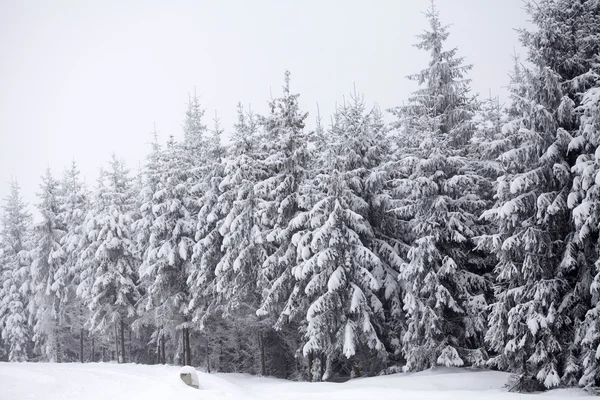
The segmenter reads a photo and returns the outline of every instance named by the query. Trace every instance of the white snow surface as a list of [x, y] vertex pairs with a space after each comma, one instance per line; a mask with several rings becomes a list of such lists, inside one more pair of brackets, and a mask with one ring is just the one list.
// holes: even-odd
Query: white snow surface
[[120, 400], [212, 399], [277, 400], [384, 400], [390, 399], [415, 400], [433, 399], [438, 400], [472, 400], [535, 399], [546, 400], [576, 398], [592, 398], [581, 389], [560, 389], [538, 394], [527, 395], [507, 392], [503, 387], [509, 375], [505, 373], [492, 371], [474, 371], [466, 369], [441, 367], [418, 373], [402, 373], [378, 377], [354, 379], [345, 383], [319, 383], [293, 382], [279, 379], [258, 377], [242, 374], [209, 374], [198, 371], [199, 382], [204, 391], [186, 386], [179, 377], [180, 367], [106, 363], [68, 364], [28, 363], [0, 363], [0, 400], [57, 399], [89, 400], [93, 399]]

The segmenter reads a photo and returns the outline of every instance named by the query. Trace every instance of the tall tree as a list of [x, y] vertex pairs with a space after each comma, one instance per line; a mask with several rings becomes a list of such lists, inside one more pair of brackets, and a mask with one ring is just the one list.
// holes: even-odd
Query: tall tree
[[304, 326], [303, 354], [309, 358], [309, 370], [314, 357], [326, 365], [323, 376], [316, 375], [325, 380], [334, 373], [335, 364], [351, 368], [353, 376], [360, 376], [360, 371], [373, 372], [373, 355], [385, 360], [386, 350], [381, 338], [383, 315], [383, 306], [376, 294], [384, 284], [385, 271], [382, 261], [368, 247], [374, 240], [373, 230], [367, 218], [370, 204], [363, 198], [367, 173], [365, 166], [378, 152], [376, 146], [377, 128], [372, 118], [372, 113], [366, 113], [362, 99], [355, 95], [350, 104], [345, 104], [337, 110], [332, 126], [327, 135], [328, 141], [327, 151], [322, 154], [322, 171], [304, 185], [301, 207], [305, 210], [291, 220], [289, 229], [293, 232], [292, 241], [296, 251], [296, 261], [291, 271], [295, 281], [291, 292], [285, 299], [282, 315], [291, 321], [300, 320]]
[[264, 291], [262, 308], [257, 311], [260, 316], [268, 315], [271, 310], [277, 316], [281, 311], [281, 300], [289, 294], [293, 281], [291, 271], [296, 261], [296, 252], [291, 240], [294, 231], [289, 229], [289, 223], [299, 212], [300, 185], [305, 178], [308, 159], [307, 140], [304, 130], [307, 114], [300, 111], [298, 103], [299, 94], [292, 94], [290, 87], [290, 72], [286, 71], [282, 97], [270, 101], [270, 114], [262, 120], [264, 132], [263, 144], [265, 148], [266, 158], [261, 161], [267, 174], [266, 178], [254, 185], [261, 202], [261, 219], [265, 222], [264, 240], [272, 244], [277, 249], [265, 260], [259, 276]]
[[[60, 241], [64, 258], [57, 273], [57, 278], [60, 282], [61, 290], [63, 316], [61, 320], [71, 334], [64, 338], [64, 346], [74, 347], [75, 335], [79, 335], [79, 358], [82, 363], [85, 359], [84, 354], [84, 336], [88, 334], [85, 328], [85, 324], [89, 317], [87, 308], [82, 300], [75, 294], [80, 281], [80, 276], [77, 270], [77, 262], [79, 255], [79, 244], [84, 233], [85, 216], [89, 208], [89, 194], [86, 186], [80, 176], [80, 172], [74, 160], [70, 167], [64, 171], [63, 177], [60, 183], [58, 219], [66, 231]], [[67, 343], [69, 338], [72, 343]]]
[[400, 278], [405, 289], [404, 308], [407, 314], [407, 330], [403, 337], [403, 350], [407, 363], [404, 369], [417, 370], [440, 364], [459, 366], [467, 364], [480, 365], [486, 357], [483, 348], [483, 335], [485, 328], [486, 295], [488, 290], [481, 261], [475, 251], [473, 238], [483, 232], [478, 222], [478, 215], [485, 205], [480, 196], [480, 188], [484, 180], [474, 170], [468, 150], [473, 131], [471, 120], [475, 106], [469, 92], [469, 80], [464, 77], [472, 66], [465, 64], [463, 58], [457, 56], [457, 49], [445, 50], [444, 45], [449, 35], [448, 29], [441, 24], [438, 12], [433, 4], [427, 13], [430, 29], [419, 36], [420, 41], [415, 47], [430, 52], [430, 60], [427, 68], [409, 78], [421, 86], [409, 99], [408, 104], [393, 110], [398, 118], [397, 129], [400, 142], [397, 167], [403, 178], [397, 179], [395, 193], [398, 203], [393, 211], [401, 218], [412, 222], [412, 233], [405, 241], [412, 244], [408, 254], [408, 262], [403, 266]]
[[183, 336], [179, 354], [184, 354], [181, 363], [190, 364], [191, 359], [187, 345], [189, 338], [189, 314], [187, 309], [190, 298], [190, 292], [187, 283], [195, 237], [196, 220], [190, 209], [190, 199], [188, 195], [189, 170], [185, 166], [183, 149], [172, 140], [167, 145], [164, 155], [161, 173], [153, 196], [152, 205], [153, 220], [150, 226], [150, 238], [144, 264], [142, 279], [146, 281], [147, 298], [146, 309], [152, 309], [160, 315], [161, 326], [167, 335], [176, 340], [175, 332], [181, 332]]
[[38, 197], [40, 201], [37, 206], [42, 218], [34, 227], [33, 240], [34, 247], [31, 251], [31, 270], [33, 298], [35, 313], [34, 335], [33, 340], [47, 359], [60, 362], [61, 358], [60, 344], [62, 334], [61, 330], [66, 298], [65, 285], [65, 277], [61, 272], [65, 272], [63, 265], [65, 261], [65, 254], [60, 243], [66, 232], [66, 228], [59, 217], [59, 182], [54, 179], [48, 167], [42, 181]]
[[[80, 293], [87, 302], [91, 312], [90, 327], [93, 332], [106, 332], [112, 325], [115, 330], [115, 342], [119, 342], [118, 333], [120, 328], [120, 350], [119, 361], [123, 362], [125, 358], [124, 330], [126, 325], [135, 315], [135, 304], [140, 296], [136, 286], [138, 265], [132, 231], [132, 204], [131, 179], [123, 161], [113, 155], [109, 171], [102, 174], [100, 178], [101, 184], [98, 189], [94, 206], [86, 219], [86, 237], [85, 250], [81, 253], [82, 261], [88, 270], [81, 273], [84, 279], [80, 285]], [[92, 260], [85, 259], [91, 255]]]
[[29, 358], [27, 348], [31, 335], [29, 324], [30, 315], [27, 302], [32, 292], [29, 286], [30, 278], [28, 267], [28, 236], [30, 232], [32, 219], [26, 209], [26, 205], [21, 198], [19, 184], [15, 181], [11, 181], [10, 192], [4, 203], [0, 228], [0, 283], [0, 324], [2, 340], [5, 346], [9, 361], [25, 361]]
[[[525, 70], [520, 92], [513, 93], [512, 119], [504, 128], [506, 140], [512, 146], [499, 157], [507, 171], [499, 178], [496, 206], [484, 215], [499, 223], [499, 233], [486, 237], [485, 244], [497, 254], [498, 262], [496, 268], [498, 284], [497, 298], [490, 315], [490, 329], [486, 338], [498, 356], [492, 361], [499, 366], [536, 380], [546, 388], [575, 382], [581, 372], [575, 334], [586, 313], [582, 306], [589, 298], [589, 285], [595, 251], [586, 232], [574, 234], [575, 226], [585, 229], [581, 212], [586, 206], [570, 212], [569, 206], [576, 207], [582, 199], [581, 180], [573, 180], [574, 164], [581, 166], [593, 144], [580, 147], [585, 141], [585, 135], [577, 135], [582, 119], [573, 110], [578, 109], [585, 112], [588, 97], [589, 89], [598, 85], [597, 54], [598, 3], [586, 1], [545, 0], [540, 3], [528, 2], [527, 9], [537, 27], [535, 31], [521, 31], [521, 40], [528, 50], [528, 60], [533, 66], [531, 70]], [[593, 358], [583, 356], [586, 367], [594, 364]], [[588, 345], [595, 342], [589, 335]], [[568, 196], [573, 187], [574, 195]]]

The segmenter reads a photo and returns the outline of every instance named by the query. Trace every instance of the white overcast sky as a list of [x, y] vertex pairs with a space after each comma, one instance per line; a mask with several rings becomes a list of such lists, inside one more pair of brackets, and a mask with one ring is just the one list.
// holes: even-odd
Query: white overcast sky
[[[285, 69], [292, 71], [292, 85], [313, 126], [317, 103], [326, 122], [336, 103], [352, 90], [354, 82], [369, 104], [376, 102], [384, 109], [400, 104], [416, 86], [404, 77], [425, 67], [428, 55], [413, 47], [415, 36], [428, 26], [422, 13], [429, 5], [429, 0], [224, 0], [220, 1], [182, 0], [97, 0], [0, 0], [0, 200], [7, 195], [10, 178], [18, 179], [27, 202], [35, 204], [41, 174], [49, 165], [57, 177], [75, 159], [89, 183], [94, 183], [98, 168], [115, 152], [126, 159], [131, 169], [137, 169], [149, 147], [150, 133], [155, 121], [162, 142], [171, 134], [179, 138], [188, 94], [195, 86], [206, 112], [208, 126], [216, 109], [226, 129], [231, 127], [238, 101], [264, 113], [269, 97], [279, 95]], [[487, 96], [489, 89], [505, 98], [513, 48], [521, 52], [514, 28], [527, 26], [522, 0], [437, 0], [443, 22], [452, 25], [449, 46], [456, 46], [469, 63], [474, 63], [472, 89]]]

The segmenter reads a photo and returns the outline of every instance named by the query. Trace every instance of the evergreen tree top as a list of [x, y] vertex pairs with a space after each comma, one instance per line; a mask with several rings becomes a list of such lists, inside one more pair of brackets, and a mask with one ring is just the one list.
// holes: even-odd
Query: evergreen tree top
[[32, 216], [27, 210], [27, 205], [23, 200], [20, 193], [20, 186], [16, 180], [10, 181], [10, 194], [5, 198], [0, 227], [0, 235], [3, 244], [16, 254], [24, 248], [27, 233], [32, 220]]

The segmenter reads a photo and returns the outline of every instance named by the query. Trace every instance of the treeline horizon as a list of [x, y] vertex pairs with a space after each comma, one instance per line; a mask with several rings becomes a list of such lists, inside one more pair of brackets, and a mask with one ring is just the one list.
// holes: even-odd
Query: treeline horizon
[[431, 55], [425, 68], [408, 77], [419, 85], [408, 101], [388, 111], [368, 106], [356, 90], [338, 106], [326, 127], [317, 114], [315, 130], [306, 129], [309, 114], [301, 110], [287, 70], [280, 96], [270, 100], [268, 113], [259, 116], [240, 104], [227, 147], [222, 143], [224, 132], [216, 116], [209, 128], [197, 94], [191, 95], [184, 118], [183, 139], [160, 144], [156, 135], [140, 172], [134, 175], [115, 154], [90, 188], [83, 182], [75, 162], [57, 179], [48, 167], [37, 194], [40, 219], [34, 223], [15, 180], [3, 205], [0, 226], [0, 361], [94, 362], [107, 361], [193, 365], [210, 371], [239, 372], [313, 381], [422, 370], [439, 365], [496, 369], [515, 373], [514, 390], [526, 391], [575, 386], [600, 387], [600, 2], [593, 0], [541, 0], [525, 4], [536, 30], [519, 30], [520, 40], [527, 52], [524, 63], [515, 55], [507, 104], [473, 95], [467, 74], [471, 67], [454, 48], [444, 47], [449, 33], [433, 3], [426, 13], [430, 28], [419, 36], [415, 46]]

